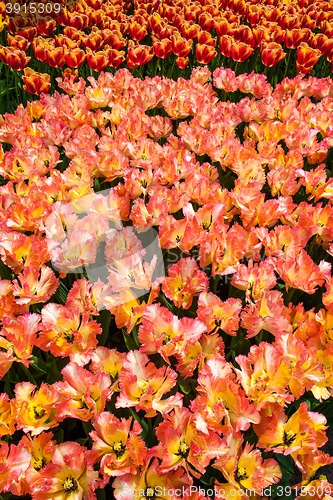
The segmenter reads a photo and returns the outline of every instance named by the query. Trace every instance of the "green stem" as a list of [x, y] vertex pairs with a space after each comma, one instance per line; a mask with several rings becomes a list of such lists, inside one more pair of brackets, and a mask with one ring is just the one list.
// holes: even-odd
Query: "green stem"
[[284, 77], [282, 78], [286, 78], [286, 76], [288, 71], [289, 65], [291, 54], [291, 49], [287, 49], [289, 50], [287, 60], [286, 66], [284, 74]]
[[295, 288], [291, 288], [288, 293], [286, 299], [286, 305], [288, 306], [291, 299], [296, 289]]
[[36, 386], [37, 386], [37, 384], [34, 378], [30, 372], [29, 371], [27, 367], [22, 363], [21, 362], [21, 366], [24, 372], [28, 378], [30, 382]]
[[258, 335], [258, 345], [261, 343], [263, 335], [263, 330], [262, 328]]
[[238, 76], [237, 73], [238, 68], [239, 64], [238, 60], [235, 65], [235, 67], [234, 71], [236, 76]]
[[171, 68], [170, 72], [169, 73], [169, 79], [172, 79], [172, 76], [176, 60], [176, 58], [174, 55], [174, 60], [172, 65]]
[[156, 59], [156, 63], [155, 67], [154, 76], [158, 75], [157, 74], [157, 70], [159, 61], [159, 58], [156, 56], [155, 55]]

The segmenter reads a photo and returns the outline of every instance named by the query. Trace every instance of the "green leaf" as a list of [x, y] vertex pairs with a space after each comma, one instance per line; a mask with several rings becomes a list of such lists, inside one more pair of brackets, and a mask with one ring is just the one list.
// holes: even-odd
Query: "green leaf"
[[294, 474], [294, 463], [292, 458], [289, 454], [288, 456], [278, 454], [280, 455], [276, 455], [276, 458], [280, 466], [281, 466], [292, 475]]
[[134, 419], [138, 421], [143, 430], [141, 434], [141, 436], [145, 441], [147, 436], [148, 432], [148, 428], [149, 428], [147, 420], [145, 420], [139, 417], [139, 416], [133, 408], [129, 408], [132, 415]]
[[52, 367], [47, 364], [40, 358], [37, 357], [33, 355], [31, 358], [34, 362], [32, 366], [38, 371], [42, 372], [47, 374], [50, 373], [51, 368]]
[[124, 340], [126, 347], [129, 351], [132, 350], [136, 350], [141, 346], [135, 340], [135, 339], [126, 332], [125, 328], [122, 328], [122, 329]]
[[6, 279], [11, 280], [12, 278], [12, 272], [10, 268], [3, 263], [1, 259], [0, 260], [0, 275], [2, 279]]
[[189, 379], [185, 379], [185, 380], [180, 376], [179, 376], [177, 381], [179, 386], [181, 390], [184, 394], [189, 394], [191, 390], [191, 386], [188, 380]]
[[160, 292], [159, 297], [160, 299], [163, 304], [171, 311], [175, 310], [174, 309], [174, 306], [170, 303], [169, 302], [165, 296], [161, 293]]
[[59, 286], [53, 297], [59, 303], [63, 305], [66, 303], [68, 294], [68, 290], [67, 288], [62, 281], [60, 281]]

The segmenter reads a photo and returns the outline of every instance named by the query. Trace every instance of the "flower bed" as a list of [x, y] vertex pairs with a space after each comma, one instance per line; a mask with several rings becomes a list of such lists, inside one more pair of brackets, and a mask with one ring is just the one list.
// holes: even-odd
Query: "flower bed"
[[[332, 190], [331, 166], [333, 86], [331, 79], [303, 78], [286, 79], [273, 90], [263, 74], [238, 75], [229, 69], [217, 68], [212, 75], [206, 67], [194, 69], [190, 79], [135, 78], [125, 69], [89, 78], [90, 85], [72, 75], [57, 82], [64, 93], [46, 94], [2, 118], [0, 130], [1, 218], [1, 376], [5, 386], [1, 399], [1, 490], [13, 495], [30, 495], [33, 499], [58, 498], [95, 498], [112, 491], [116, 499], [135, 498], [278, 498], [331, 498], [333, 487], [325, 478], [314, 479], [316, 471], [333, 460], [319, 449], [326, 443], [327, 423], [332, 422], [332, 286], [331, 267], [333, 251]], [[294, 466], [302, 473], [301, 483], [289, 485]], [[106, 280], [90, 278], [97, 261]], [[155, 236], [153, 253], [144, 238], [147, 234]]]

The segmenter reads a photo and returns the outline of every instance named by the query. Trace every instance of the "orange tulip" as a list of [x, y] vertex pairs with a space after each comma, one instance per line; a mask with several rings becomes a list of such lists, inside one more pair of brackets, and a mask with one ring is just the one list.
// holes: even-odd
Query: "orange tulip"
[[220, 39], [219, 44], [219, 49], [222, 54], [227, 57], [230, 57], [231, 53], [231, 48], [234, 42], [234, 38], [231, 36], [227, 35], [223, 35]]
[[32, 57], [27, 57], [25, 52], [15, 47], [4, 47], [0, 46], [0, 58], [4, 64], [9, 65], [12, 69], [16, 71], [20, 71], [28, 64]]
[[254, 36], [251, 29], [247, 26], [243, 25], [241, 25], [234, 35], [235, 40], [245, 43], [249, 45], [253, 48], [257, 45], [256, 44]]
[[8, 33], [7, 35], [8, 45], [12, 47], [15, 47], [25, 52], [27, 52], [28, 49], [30, 45], [30, 42], [25, 38], [19, 35], [15, 36], [13, 36]]
[[[37, 32], [37, 29], [34, 27], [29, 26], [24, 29], [22, 29], [15, 33], [17, 35], [19, 35], [25, 38], [30, 42], [32, 42], [36, 36]], [[8, 23], [7, 26], [8, 28]]]
[[298, 16], [286, 15], [282, 15], [282, 16], [279, 21], [279, 26], [280, 24], [281, 28], [287, 30], [285, 29], [291, 30], [294, 28], [300, 28], [300, 22]]
[[215, 25], [214, 23], [215, 30], [218, 36], [221, 37], [224, 35], [229, 34], [230, 29], [231, 31], [231, 26], [227, 20], [223, 18], [219, 18], [221, 19], [215, 20]]
[[28, 67], [24, 69], [24, 76], [22, 78], [25, 84], [23, 87], [25, 91], [31, 94], [35, 94], [39, 95], [43, 92], [47, 92], [50, 88], [51, 84], [50, 83], [50, 76], [47, 74], [43, 74], [35, 72], [34, 70]]
[[82, 31], [88, 26], [89, 20], [88, 16], [84, 14], [73, 13], [69, 13], [69, 25], [81, 31]]
[[73, 49], [77, 47], [77, 42], [74, 41], [68, 37], [62, 34], [58, 34], [60, 35], [55, 35], [54, 39], [54, 43], [55, 47], [62, 47], [66, 50], [67, 49]]
[[81, 33], [75, 28], [68, 26], [66, 26], [63, 31], [64, 35], [71, 39], [72, 40], [77, 42], [81, 40]]
[[99, 9], [88, 13], [89, 21], [90, 25], [98, 26], [101, 22], [102, 20], [105, 15], [104, 11], [101, 9]]
[[118, 51], [127, 45], [127, 40], [123, 38], [121, 33], [118, 31], [112, 31], [108, 29], [101, 31], [104, 46], [108, 45], [113, 49], [117, 50]]
[[86, 48], [88, 47], [95, 52], [100, 50], [103, 45], [103, 39], [101, 35], [101, 34], [92, 32], [88, 35], [81, 35], [82, 45]]
[[65, 55], [65, 51], [63, 47], [56, 47], [51, 49], [51, 50], [47, 52], [47, 60], [48, 64], [52, 67], [60, 68], [64, 66], [66, 62]]
[[72, 49], [65, 54], [66, 64], [72, 68], [79, 68], [82, 66], [86, 59], [86, 53], [82, 49], [76, 47], [76, 48]]
[[304, 75], [311, 71], [315, 63], [319, 60], [321, 56], [321, 52], [316, 49], [312, 49], [306, 42], [302, 42], [298, 48], [297, 53], [296, 70]]
[[192, 40], [187, 40], [181, 37], [179, 33], [175, 36], [176, 35], [172, 35], [171, 39], [172, 43], [172, 50], [175, 55], [179, 57], [184, 57], [188, 55], [192, 48], [193, 42]]
[[202, 30], [210, 32], [214, 27], [215, 22], [214, 19], [209, 13], [205, 12], [201, 14], [200, 15], [198, 19], [198, 23], [200, 26]]
[[49, 46], [42, 37], [37, 37], [33, 42], [33, 44], [32, 44], [35, 57], [39, 60], [43, 62], [46, 62], [47, 58], [47, 54]]
[[137, 42], [140, 42], [147, 34], [146, 26], [134, 21], [129, 24], [128, 29], [128, 33], [131, 38]]
[[263, 13], [263, 8], [259, 5], [249, 5], [251, 6], [247, 6], [246, 13], [246, 19], [249, 24], [253, 25], [258, 24], [259, 20]]
[[108, 54], [109, 66], [110, 66], [114, 67], [112, 68], [118, 68], [120, 65], [125, 59], [125, 51], [119, 51], [115, 49], [110, 48], [106, 50], [107, 56]]
[[189, 62], [189, 58], [187, 57], [178, 57], [176, 60], [177, 66], [181, 69], [185, 69], [187, 66]]
[[194, 40], [197, 38], [198, 34], [200, 31], [200, 26], [196, 24], [192, 24], [186, 21], [181, 25], [180, 29], [182, 36], [187, 40]]
[[46, 36], [51, 36], [54, 31], [56, 27], [56, 21], [52, 19], [42, 24], [38, 24], [37, 29], [39, 35]]
[[[266, 27], [262, 26], [260, 26], [260, 27], [252, 29], [252, 32], [254, 40], [254, 47], [257, 48], [260, 46], [263, 41], [268, 43], [271, 39], [271, 37]], [[275, 42], [278, 43], [280, 42]]]
[[242, 42], [238, 42], [237, 44], [233, 44], [231, 47], [231, 56], [233, 60], [239, 62], [243, 62], [252, 54], [254, 49], [249, 45], [246, 44]]
[[209, 64], [212, 60], [217, 54], [217, 52], [213, 46], [202, 44], [197, 44], [196, 47], [196, 57], [197, 61], [201, 64]]
[[216, 43], [216, 38], [213, 38], [208, 31], [201, 31], [198, 33], [198, 37], [197, 40], [198, 44], [202, 44], [207, 45], [214, 47], [215, 47]]
[[145, 64], [151, 60], [154, 56], [153, 47], [148, 46], [144, 45], [137, 45], [133, 46], [129, 46], [128, 49], [127, 59], [127, 63], [130, 69], [132, 69], [137, 66]]
[[271, 43], [263, 43], [261, 47], [261, 58], [262, 62], [265, 66], [270, 67], [274, 66], [283, 59], [286, 55], [287, 54], [283, 51], [282, 46], [274, 42], [269, 42]]
[[165, 59], [166, 58], [171, 54], [172, 50], [172, 41], [166, 38], [162, 40], [159, 40], [152, 35], [153, 44], [154, 52], [157, 57]]
[[294, 49], [298, 47], [301, 43], [302, 42], [307, 42], [309, 39], [311, 35], [311, 31], [308, 29], [294, 29], [290, 30], [286, 30], [285, 35], [285, 39], [284, 39], [286, 47], [289, 48]]
[[109, 63], [108, 54], [104, 51], [93, 52], [90, 48], [87, 48], [86, 51], [87, 62], [90, 69], [99, 72], [103, 71], [108, 65]]
[[148, 20], [148, 28], [151, 34], [156, 35], [154, 36], [159, 36], [160, 31], [162, 27], [163, 27], [165, 23], [164, 22], [159, 14], [155, 12], [155, 13], [150, 16]]
[[311, 46], [312, 48], [320, 50], [322, 54], [327, 54], [332, 50], [333, 46], [333, 40], [331, 37], [330, 39], [325, 35], [321, 33], [320, 34], [314, 35], [313, 36], [311, 42]]

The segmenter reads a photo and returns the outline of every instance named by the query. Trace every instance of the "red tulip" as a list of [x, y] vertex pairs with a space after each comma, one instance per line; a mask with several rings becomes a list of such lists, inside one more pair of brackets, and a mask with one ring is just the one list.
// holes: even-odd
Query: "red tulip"
[[196, 57], [197, 61], [201, 64], [209, 64], [212, 60], [217, 54], [217, 52], [214, 47], [208, 45], [202, 44], [197, 44], [196, 47]]
[[106, 51], [102, 51], [94, 52], [89, 48], [87, 48], [86, 51], [87, 62], [90, 69], [99, 72], [103, 71], [108, 65], [109, 63], [108, 55], [107, 55]]
[[192, 48], [193, 42], [192, 40], [187, 40], [183, 38], [179, 35], [178, 36], [172, 35], [171, 39], [172, 43], [172, 50], [175, 55], [179, 57], [184, 57], [188, 55]]
[[315, 63], [319, 60], [321, 56], [321, 52], [316, 49], [312, 49], [306, 42], [302, 42], [298, 48], [297, 53], [296, 70], [304, 75], [311, 71]]
[[231, 47], [231, 56], [233, 60], [239, 62], [243, 62], [252, 54], [254, 49], [251, 46], [241, 42], [240, 42], [233, 44]]
[[72, 49], [65, 53], [66, 64], [72, 68], [79, 68], [82, 66], [86, 59], [86, 53], [81, 49], [77, 47], [73, 49]]
[[127, 63], [130, 69], [132, 69], [137, 66], [145, 64], [151, 60], [154, 56], [153, 47], [148, 46], [144, 45], [138, 45], [134, 46], [129, 46], [128, 49], [127, 59]]
[[49, 51], [47, 51], [47, 60], [48, 64], [52, 67], [60, 68], [64, 66], [66, 62], [65, 55], [65, 49], [62, 47], [56, 47], [54, 48], [53, 48]]
[[50, 83], [50, 76], [46, 74], [36, 73], [33, 69], [29, 68], [24, 68], [24, 76], [22, 78], [25, 84], [23, 87], [25, 91], [31, 94], [35, 94], [39, 95], [43, 92], [47, 92], [50, 88], [51, 84]]
[[262, 62], [265, 66], [270, 67], [274, 66], [286, 56], [286, 53], [283, 51], [282, 46], [274, 42], [269, 42], [271, 43], [263, 43], [261, 47], [261, 58]]
[[172, 52], [172, 41], [166, 38], [162, 40], [159, 40], [152, 35], [153, 45], [154, 52], [157, 57], [164, 59], [168, 57]]
[[23, 70], [31, 59], [31, 57], [27, 57], [25, 52], [15, 47], [4, 47], [0, 46], [0, 58], [4, 64], [9, 65], [13, 70], [18, 71]]

